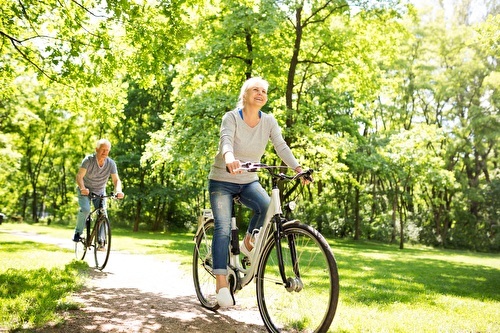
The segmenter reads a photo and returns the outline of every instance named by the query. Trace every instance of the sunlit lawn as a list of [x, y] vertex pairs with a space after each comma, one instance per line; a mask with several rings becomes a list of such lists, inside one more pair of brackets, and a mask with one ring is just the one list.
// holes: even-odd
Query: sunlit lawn
[[72, 261], [71, 252], [54, 245], [43, 244], [27, 240], [25, 238], [0, 232], [0, 331], [19, 329], [29, 329], [41, 326], [49, 322], [56, 323], [63, 319], [57, 312], [79, 307], [66, 297], [81, 287], [88, 266], [82, 262]]
[[[329, 240], [337, 260], [340, 277], [340, 298], [336, 316], [330, 329], [334, 332], [500, 332], [500, 255], [435, 249], [417, 246], [410, 246], [400, 251], [396, 245], [386, 245], [377, 243]], [[184, 270], [191, 270], [192, 234], [138, 233], [113, 229], [112, 249], [152, 255], [181, 262]], [[42, 267], [62, 269], [73, 261], [72, 251], [37, 246], [18, 237], [12, 237], [0, 232], [0, 280], [9, 267], [21, 267], [28, 276], [30, 270], [38, 270]], [[73, 227], [47, 226], [3, 223], [0, 229], [31, 231], [70, 240], [72, 235]], [[255, 284], [251, 282], [237, 297], [251, 299], [241, 300], [244, 304], [253, 302]], [[49, 253], [54, 260], [44, 261], [40, 249]]]
[[392, 246], [370, 243], [334, 242], [334, 250], [339, 264], [341, 291], [340, 303], [334, 325], [337, 332], [500, 332], [500, 256], [496, 254], [482, 254], [459, 251], [438, 250], [421, 247], [409, 247], [400, 251], [397, 246]]

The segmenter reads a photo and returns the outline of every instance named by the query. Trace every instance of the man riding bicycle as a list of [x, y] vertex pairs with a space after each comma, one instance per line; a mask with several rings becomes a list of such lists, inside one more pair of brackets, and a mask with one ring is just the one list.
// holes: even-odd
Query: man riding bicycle
[[[83, 159], [76, 177], [78, 200], [80, 208], [77, 215], [77, 221], [73, 241], [80, 242], [80, 236], [83, 232], [85, 221], [90, 213], [90, 201], [89, 194], [92, 193], [99, 195], [104, 195], [106, 191], [106, 184], [110, 177], [112, 179], [117, 198], [121, 200], [124, 196], [122, 189], [122, 184], [118, 174], [117, 167], [115, 161], [108, 157], [111, 147], [111, 143], [106, 139], [101, 139], [97, 141], [95, 154], [88, 155]], [[92, 199], [94, 207], [98, 208], [100, 198]], [[105, 201], [102, 205], [106, 208]]]

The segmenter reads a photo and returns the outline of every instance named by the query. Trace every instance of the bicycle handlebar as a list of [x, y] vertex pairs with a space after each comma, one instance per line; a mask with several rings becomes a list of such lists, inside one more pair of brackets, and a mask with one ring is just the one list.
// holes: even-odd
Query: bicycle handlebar
[[93, 193], [89, 193], [88, 197], [91, 199], [101, 198], [108, 198], [117, 199], [117, 194], [116, 194], [112, 192], [108, 195], [100, 195]]
[[289, 176], [281, 172], [277, 173], [272, 171], [274, 169], [279, 169], [284, 168], [291, 169], [287, 166], [270, 166], [262, 163], [246, 162], [241, 164], [241, 166], [236, 170], [243, 170], [249, 172], [256, 172], [262, 169], [267, 170], [272, 177], [278, 178], [282, 180], [294, 180], [303, 178], [310, 182], [314, 182], [311, 176], [314, 170], [310, 169], [296, 174], [293, 176]]

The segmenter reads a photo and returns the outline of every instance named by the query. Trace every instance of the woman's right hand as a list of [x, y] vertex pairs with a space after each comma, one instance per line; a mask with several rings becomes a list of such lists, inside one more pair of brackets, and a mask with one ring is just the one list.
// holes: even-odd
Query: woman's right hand
[[242, 173], [242, 170], [238, 170], [241, 166], [241, 165], [240, 161], [235, 159], [233, 153], [231, 152], [227, 152], [224, 156], [224, 157], [226, 164], [226, 169], [229, 173], [233, 174]]
[[241, 164], [239, 160], [235, 160], [229, 163], [226, 163], [226, 168], [229, 173], [234, 174], [239, 174], [243, 172], [244, 171], [238, 169], [241, 167]]

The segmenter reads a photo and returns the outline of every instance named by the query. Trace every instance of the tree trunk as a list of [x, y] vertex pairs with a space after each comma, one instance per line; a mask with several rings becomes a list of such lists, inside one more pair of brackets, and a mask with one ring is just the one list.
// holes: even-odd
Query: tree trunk
[[138, 232], [139, 230], [139, 226], [141, 213], [142, 207], [142, 200], [143, 199], [139, 198], [137, 200], [135, 216], [134, 219], [133, 232]]
[[359, 240], [361, 237], [360, 215], [359, 211], [360, 193], [358, 186], [356, 186], [354, 192], [354, 201], [353, 205], [354, 221], [354, 229], [355, 233], [354, 236], [354, 240]]

